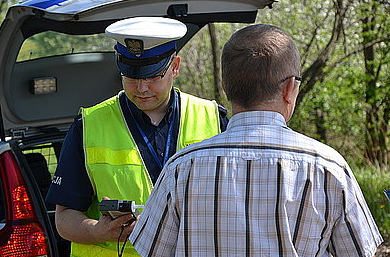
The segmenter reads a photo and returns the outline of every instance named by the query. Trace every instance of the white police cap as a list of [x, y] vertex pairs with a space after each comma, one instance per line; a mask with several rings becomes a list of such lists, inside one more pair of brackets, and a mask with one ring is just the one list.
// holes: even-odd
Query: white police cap
[[136, 17], [117, 21], [106, 28], [105, 33], [121, 44], [128, 47], [128, 40], [142, 41], [142, 51], [150, 49], [168, 42], [180, 39], [186, 34], [187, 30], [186, 25], [174, 19], [158, 17]]
[[187, 31], [186, 25], [176, 20], [167, 18], [153, 17], [136, 17], [115, 22], [106, 28], [106, 34], [117, 41], [115, 48], [117, 55], [117, 64], [118, 68], [123, 75], [132, 78], [146, 78], [154, 76], [165, 68], [169, 64], [172, 57], [176, 50], [176, 41], [184, 36]]

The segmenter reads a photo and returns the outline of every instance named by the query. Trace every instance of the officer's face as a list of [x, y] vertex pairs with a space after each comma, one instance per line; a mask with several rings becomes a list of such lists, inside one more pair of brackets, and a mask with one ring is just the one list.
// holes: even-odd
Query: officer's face
[[181, 57], [175, 56], [171, 64], [168, 68], [163, 78], [157, 77], [158, 79], [147, 80], [140, 79], [138, 80], [130, 79], [122, 75], [122, 81], [123, 87], [127, 96], [140, 110], [144, 111], [148, 115], [152, 114], [153, 115], [160, 113], [165, 113], [169, 104], [170, 97], [171, 91], [173, 84], [173, 79], [179, 74], [180, 58]]

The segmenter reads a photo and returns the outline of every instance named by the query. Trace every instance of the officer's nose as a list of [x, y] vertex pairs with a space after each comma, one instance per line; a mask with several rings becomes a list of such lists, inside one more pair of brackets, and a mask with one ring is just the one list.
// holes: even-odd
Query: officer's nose
[[142, 93], [144, 92], [147, 92], [149, 89], [148, 83], [147, 81], [143, 79], [140, 79], [138, 80], [137, 91]]

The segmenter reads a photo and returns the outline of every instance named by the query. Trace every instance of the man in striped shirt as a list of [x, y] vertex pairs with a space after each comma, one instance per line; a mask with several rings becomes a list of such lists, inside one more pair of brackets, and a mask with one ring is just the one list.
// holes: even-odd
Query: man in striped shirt
[[224, 46], [222, 57], [222, 68], [224, 88], [228, 98], [232, 102], [233, 115], [225, 132], [212, 138], [179, 151], [167, 163], [130, 238], [137, 251], [143, 256], [304, 256], [310, 257], [337, 256], [373, 256], [382, 239], [351, 169], [340, 154], [328, 146], [294, 131], [286, 126], [293, 113], [300, 84], [300, 55], [292, 39], [282, 29], [268, 25], [253, 25], [237, 31]]

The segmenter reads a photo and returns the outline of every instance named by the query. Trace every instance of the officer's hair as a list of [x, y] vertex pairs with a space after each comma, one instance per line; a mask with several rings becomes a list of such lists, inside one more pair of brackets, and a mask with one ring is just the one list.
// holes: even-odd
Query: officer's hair
[[234, 33], [225, 45], [222, 54], [222, 78], [225, 85], [225, 91], [229, 100], [245, 108], [249, 108], [273, 99], [276, 94], [280, 94], [280, 85], [282, 80], [289, 76], [300, 76], [300, 57], [299, 52], [291, 37], [286, 34], [282, 29], [271, 25], [258, 24], [246, 27]]

